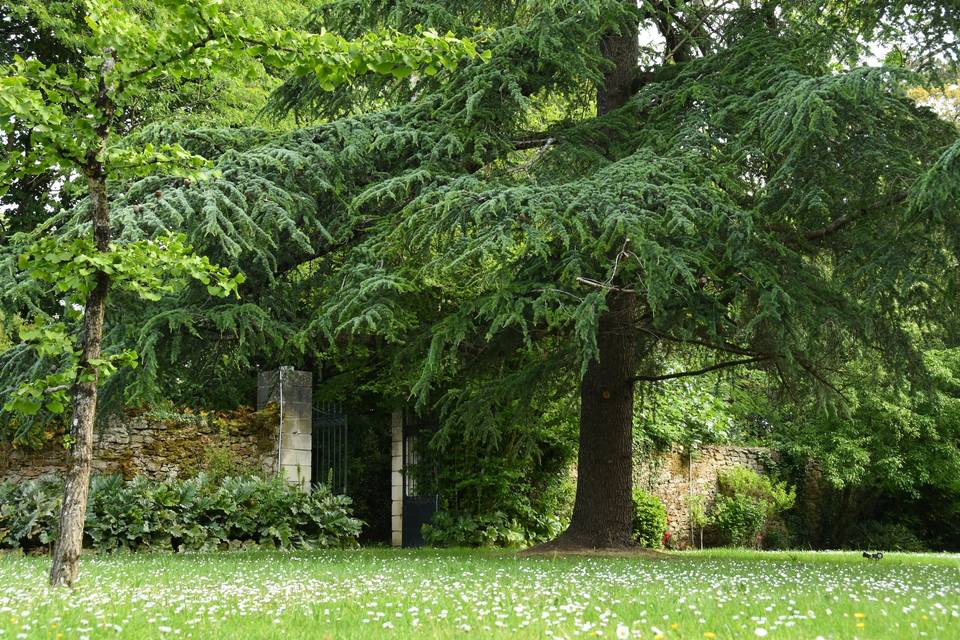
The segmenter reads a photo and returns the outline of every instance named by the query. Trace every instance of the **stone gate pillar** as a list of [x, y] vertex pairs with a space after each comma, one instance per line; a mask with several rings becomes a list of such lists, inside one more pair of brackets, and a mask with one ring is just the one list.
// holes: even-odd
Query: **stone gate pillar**
[[391, 546], [400, 547], [403, 541], [402, 531], [403, 519], [403, 492], [404, 488], [403, 475], [403, 438], [404, 416], [403, 410], [395, 410], [392, 415], [391, 428]]
[[273, 462], [268, 468], [304, 491], [309, 493], [312, 477], [312, 373], [303, 371], [297, 371], [287, 366], [274, 371], [260, 372], [258, 380], [257, 410], [271, 403], [279, 404], [280, 414], [276, 430], [276, 443]]

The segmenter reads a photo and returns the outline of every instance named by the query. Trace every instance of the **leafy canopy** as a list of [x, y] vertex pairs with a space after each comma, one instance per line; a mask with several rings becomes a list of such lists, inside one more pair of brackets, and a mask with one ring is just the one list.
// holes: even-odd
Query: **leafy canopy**
[[[473, 43], [424, 29], [415, 36], [385, 31], [349, 40], [328, 32], [314, 34], [287, 30], [266, 30], [239, 15], [221, 12], [219, 0], [156, 3], [150, 14], [139, 13], [115, 0], [89, 0], [83, 4], [83, 28], [77, 29], [69, 15], [52, 15], [47, 5], [28, 2], [26, 9], [38, 23], [55, 30], [58, 40], [66, 47], [83, 53], [82, 65], [14, 55], [0, 76], [0, 130], [8, 141], [25, 127], [30, 130], [30, 146], [4, 155], [0, 164], [3, 188], [17, 180], [54, 171], [69, 180], [79, 173], [88, 178], [90, 197], [65, 238], [54, 217], [8, 240], [9, 258], [16, 256], [16, 300], [24, 302], [16, 312], [36, 318], [19, 332], [23, 342], [12, 350], [16, 357], [35, 355], [40, 358], [17, 378], [4, 409], [30, 415], [43, 407], [54, 414], [65, 410], [67, 392], [75, 381], [92, 382], [136, 361], [136, 353], [128, 349], [81, 363], [82, 348], [70, 346], [68, 323], [77, 323], [83, 303], [105, 277], [111, 282], [115, 294], [153, 302], [182, 289], [190, 278], [204, 285], [206, 294], [221, 297], [236, 293], [244, 278], [212, 263], [208, 257], [195, 255], [185, 238], [166, 227], [140, 238], [125, 237], [122, 219], [112, 221], [119, 231], [117, 241], [104, 247], [90, 239], [91, 203], [108, 184], [158, 173], [183, 178], [184, 184], [209, 179], [210, 162], [177, 142], [112, 145], [111, 132], [125, 128], [126, 107], [144, 99], [155, 81], [193, 79], [239, 54], [259, 56], [268, 64], [286, 66], [296, 75], [310, 74], [326, 89], [373, 71], [403, 77], [417, 70], [433, 75], [439, 68], [454, 68], [462, 57], [477, 57]], [[52, 293], [64, 309], [62, 314], [41, 300]], [[70, 12], [76, 5], [55, 2], [51, 8]], [[31, 430], [20, 428], [17, 438], [28, 438]]]
[[[448, 429], [495, 430], [500, 408], [535, 405], [531, 387], [570, 390], [595, 352], [596, 323], [611, 288], [633, 291], [642, 303], [637, 327], [645, 377], [654, 377], [678, 344], [705, 366], [728, 356], [746, 359], [790, 385], [811, 377], [823, 393], [840, 364], [874, 350], [899, 369], [922, 368], [916, 340], [903, 326], [950, 327], [959, 282], [939, 276], [957, 269], [960, 142], [955, 128], [909, 98], [908, 89], [952, 68], [956, 50], [923, 56], [926, 29], [956, 34], [958, 22], [950, 3], [871, 2], [872, 14], [834, 3], [817, 13], [811, 3], [644, 3], [608, 2], [327, 2], [314, 16], [313, 26], [353, 37], [371, 30], [427, 28], [460, 32], [482, 23], [489, 64], [474, 59], [451, 76], [359, 74], [329, 93], [311, 74], [297, 74], [275, 95], [274, 110], [328, 121], [286, 133], [155, 126], [139, 132], [125, 144], [176, 145], [211, 162], [217, 172], [201, 183], [158, 174], [127, 182], [112, 204], [124, 242], [177, 230], [214, 262], [246, 273], [243, 303], [211, 304], [200, 288], [189, 287], [149, 308], [134, 308], [109, 329], [112, 343], [137, 343], [144, 367], [119, 382], [129, 402], [189, 390], [191, 402], [212, 395], [229, 398], [237, 378], [264, 362], [315, 360], [346, 367], [359, 358], [396, 381], [396, 392], [446, 409]], [[596, 118], [592, 97], [607, 66], [598, 44], [603, 34], [628, 19], [657, 34], [640, 48], [635, 90], [624, 108]], [[904, 54], [896, 66], [856, 65], [870, 39], [897, 45]], [[58, 236], [71, 237], [84, 222], [85, 204], [52, 217]], [[29, 286], [11, 286], [5, 300], [31, 301]], [[897, 11], [909, 4], [917, 20], [896, 23]], [[11, 372], [24, 365], [16, 353], [3, 356]]]
[[[416, 35], [389, 33], [367, 34], [351, 42], [331, 32], [315, 34], [280, 29], [264, 30], [255, 22], [244, 20], [242, 16], [221, 12], [220, 0], [197, 0], [189, 2], [158, 1], [149, 20], [115, 0], [85, 0], [84, 30], [58, 33], [62, 43], [85, 53], [82, 66], [47, 64], [38, 59], [15, 55], [0, 81], [0, 107], [4, 116], [4, 134], [19, 122], [29, 122], [34, 135], [41, 134], [32, 153], [7, 156], [0, 168], [9, 179], [24, 173], [39, 173], [56, 164], [85, 164], [87, 152], [98, 145], [97, 126], [115, 126], [124, 105], [138, 101], [151, 91], [151, 81], [171, 77], [180, 81], [204, 75], [209, 68], [237, 55], [261, 57], [267, 64], [289, 68], [294, 76], [310, 75], [326, 90], [371, 71], [405, 76], [420, 68], [454, 68], [461, 57], [477, 55], [474, 44], [428, 30]], [[128, 168], [156, 165], [179, 167], [195, 158], [175, 144], [153, 149], [100, 150], [111, 176], [121, 177]], [[104, 64], [109, 65], [109, 104], [100, 103], [99, 72]], [[40, 4], [29, 6], [46, 22], [56, 26], [58, 16], [49, 16]]]

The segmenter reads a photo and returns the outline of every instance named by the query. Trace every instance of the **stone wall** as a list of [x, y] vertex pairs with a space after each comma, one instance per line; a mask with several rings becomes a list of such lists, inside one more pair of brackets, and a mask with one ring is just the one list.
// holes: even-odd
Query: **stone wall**
[[[229, 464], [243, 470], [271, 475], [276, 472], [278, 415], [276, 406], [272, 405], [260, 413], [251, 410], [210, 414], [130, 414], [110, 419], [105, 427], [96, 430], [94, 442], [94, 472], [100, 474], [119, 474], [127, 478], [139, 475], [162, 479], [191, 475], [211, 464]], [[62, 476], [65, 466], [65, 450], [60, 444], [53, 442], [39, 450], [16, 448], [0, 442], [0, 480], [20, 481], [51, 475]]]
[[672, 546], [680, 548], [688, 546], [691, 538], [689, 500], [689, 495], [699, 495], [704, 497], [708, 506], [713, 502], [717, 492], [717, 476], [719, 471], [740, 466], [749, 468], [763, 474], [768, 473], [779, 460], [775, 451], [759, 447], [707, 446], [693, 452], [691, 457], [679, 446], [667, 452], [642, 457], [638, 455], [634, 462], [634, 486], [648, 491], [662, 500], [667, 508]]

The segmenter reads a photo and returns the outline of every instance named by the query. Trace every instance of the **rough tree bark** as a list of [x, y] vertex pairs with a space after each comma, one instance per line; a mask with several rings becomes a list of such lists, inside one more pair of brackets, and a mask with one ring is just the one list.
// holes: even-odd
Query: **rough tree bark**
[[[536, 552], [570, 549], [614, 549], [634, 546], [632, 539], [632, 470], [633, 376], [636, 370], [637, 332], [636, 325], [636, 296], [632, 293], [611, 289], [606, 298], [607, 310], [600, 316], [597, 337], [598, 359], [590, 363], [581, 384], [581, 403], [577, 484], [574, 510], [569, 528], [556, 539], [532, 550]], [[624, 105], [630, 97], [638, 59], [638, 33], [636, 24], [622, 25], [619, 32], [608, 34], [600, 43], [601, 52], [612, 64], [597, 91], [598, 116], [603, 115]]]
[[635, 296], [631, 293], [610, 292], [607, 297], [608, 310], [600, 317], [597, 339], [600, 359], [591, 362], [581, 383], [581, 402], [577, 486], [574, 510], [569, 527], [556, 542], [558, 547], [595, 548], [618, 548], [632, 546], [632, 448], [633, 384], [630, 379], [636, 369]]
[[[58, 538], [54, 550], [49, 582], [53, 586], [71, 586], [78, 576], [93, 455], [93, 432], [97, 406], [99, 374], [91, 362], [100, 358], [106, 302], [110, 284], [107, 274], [98, 271], [95, 276], [95, 285], [86, 299], [81, 335], [81, 352], [77, 379], [74, 384], [70, 435], [71, 441], [68, 453], [63, 502], [60, 513]], [[97, 128], [98, 143], [97, 148], [87, 153], [84, 170], [90, 197], [94, 238], [97, 251], [108, 252], [111, 233], [105, 169], [102, 159], [108, 137], [112, 108], [106, 77], [115, 65], [115, 53], [108, 49], [106, 61], [101, 68], [97, 106], [105, 117]]]

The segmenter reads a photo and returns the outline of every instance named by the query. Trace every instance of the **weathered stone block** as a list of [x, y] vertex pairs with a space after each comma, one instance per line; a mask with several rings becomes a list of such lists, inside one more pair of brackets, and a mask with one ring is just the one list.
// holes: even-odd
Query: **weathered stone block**
[[310, 452], [312, 451], [312, 435], [309, 433], [292, 433], [284, 435], [285, 442], [283, 444], [284, 448], [292, 449]]
[[311, 468], [311, 452], [308, 450], [303, 450], [289, 449], [285, 447], [281, 450], [280, 457], [281, 466], [299, 466], [309, 472]]

